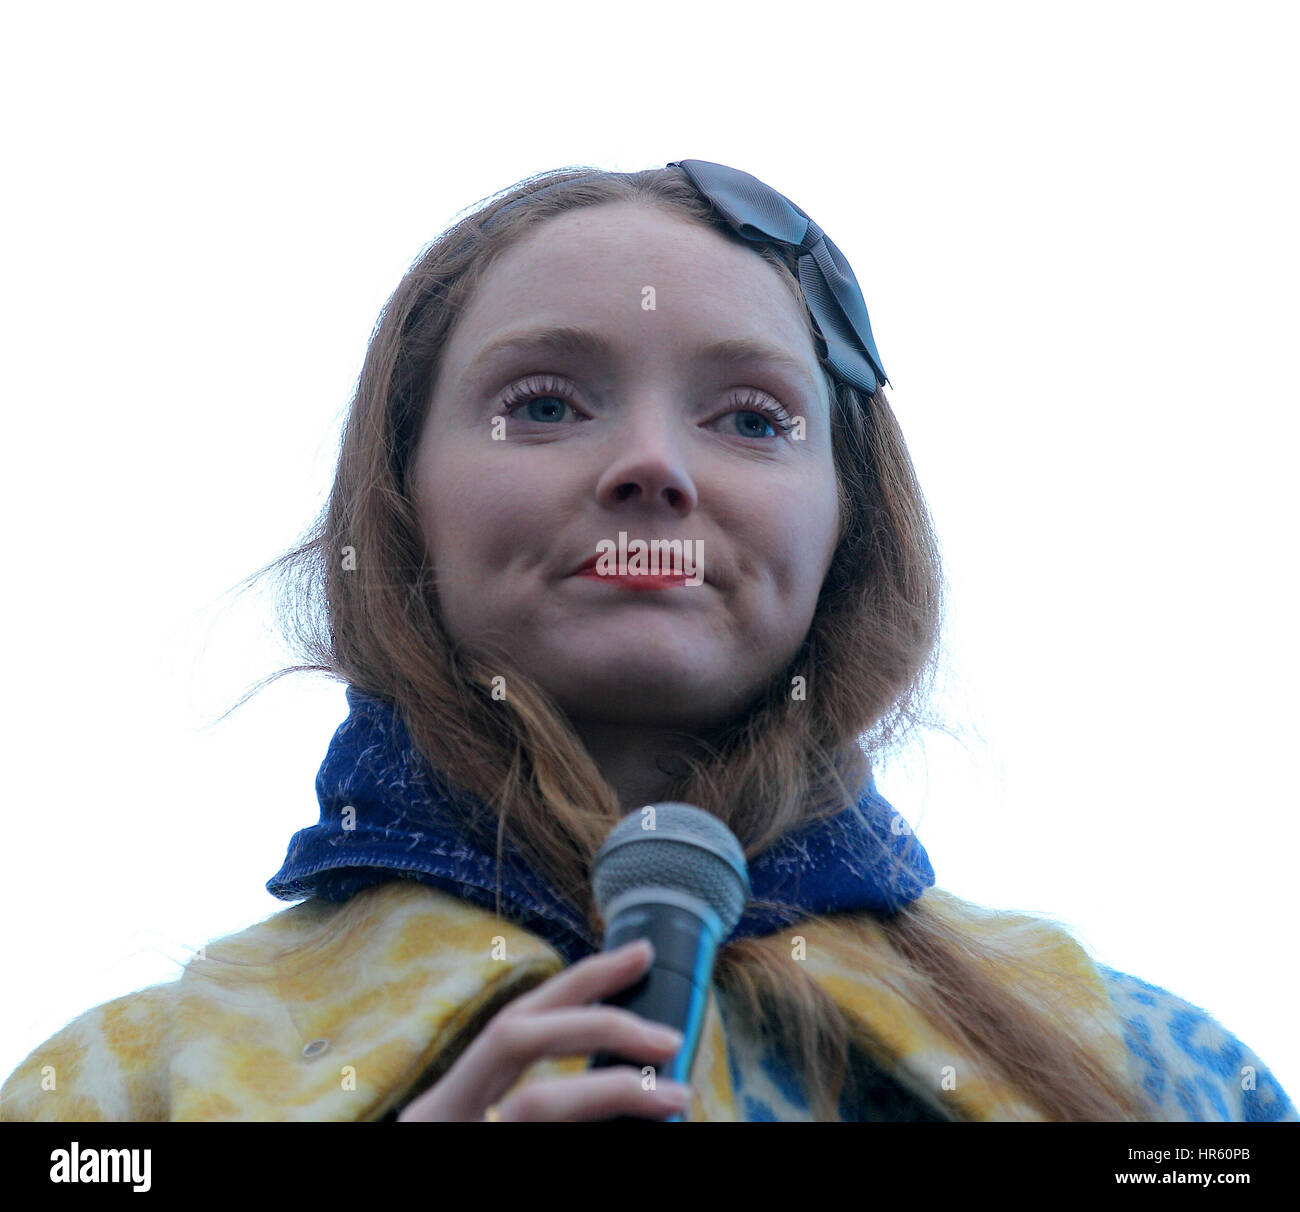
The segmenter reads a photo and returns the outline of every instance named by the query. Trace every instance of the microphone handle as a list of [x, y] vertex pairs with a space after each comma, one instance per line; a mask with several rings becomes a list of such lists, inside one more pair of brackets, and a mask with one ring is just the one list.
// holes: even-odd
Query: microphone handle
[[[652, 1022], [672, 1027], [683, 1034], [683, 1045], [673, 1057], [656, 1068], [656, 1077], [688, 1084], [707, 1007], [708, 990], [717, 946], [716, 931], [696, 914], [675, 904], [655, 902], [623, 908], [607, 928], [603, 950], [610, 951], [638, 938], [648, 938], [656, 949], [650, 968], [638, 981], [600, 1003], [618, 1006]], [[601, 1051], [594, 1054], [587, 1068], [595, 1069], [627, 1064], [639, 1072], [647, 1063]], [[606, 1122], [645, 1121], [643, 1117], [620, 1116]], [[666, 1122], [683, 1122], [683, 1114], [675, 1113]]]

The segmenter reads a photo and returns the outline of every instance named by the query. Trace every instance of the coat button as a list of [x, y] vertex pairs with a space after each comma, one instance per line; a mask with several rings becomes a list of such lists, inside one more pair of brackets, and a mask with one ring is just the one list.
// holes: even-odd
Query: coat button
[[317, 1039], [307, 1044], [302, 1051], [303, 1058], [312, 1058], [324, 1052], [329, 1046], [329, 1041], [325, 1039]]

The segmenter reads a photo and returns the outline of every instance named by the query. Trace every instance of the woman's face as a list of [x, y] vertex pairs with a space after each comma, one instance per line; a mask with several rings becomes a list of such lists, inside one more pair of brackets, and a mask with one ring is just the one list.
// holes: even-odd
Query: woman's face
[[[766, 681], [792, 659], [806, 635], [838, 537], [828, 398], [810, 334], [788, 287], [758, 256], [705, 229], [653, 207], [615, 202], [547, 220], [489, 269], [445, 348], [415, 455], [415, 497], [444, 624], [455, 640], [503, 644], [516, 664], [552, 694], [572, 720], [686, 729], [714, 727], [749, 706]], [[617, 546], [622, 531], [629, 555], [639, 540], [687, 540], [681, 551], [697, 557], [701, 583], [640, 590], [574, 572], [606, 542]], [[584, 333], [586, 349], [520, 345], [492, 352], [500, 342], [558, 326]], [[741, 340], [764, 344], [792, 360], [789, 366], [748, 353], [725, 360], [709, 354], [710, 345]], [[803, 425], [788, 436], [760, 412], [767, 407]], [[494, 425], [515, 385], [528, 396]]]

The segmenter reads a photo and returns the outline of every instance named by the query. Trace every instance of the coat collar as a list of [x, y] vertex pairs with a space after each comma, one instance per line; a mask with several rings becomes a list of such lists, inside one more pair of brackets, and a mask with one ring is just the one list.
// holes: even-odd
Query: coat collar
[[[321, 817], [317, 824], [293, 834], [283, 866], [266, 885], [272, 896], [289, 901], [309, 896], [340, 902], [370, 884], [403, 878], [430, 884], [481, 907], [495, 910], [498, 872], [494, 846], [475, 841], [466, 822], [487, 820], [486, 808], [435, 770], [415, 751], [400, 715], [386, 702], [348, 686], [349, 716], [336, 732], [315, 782]], [[927, 854], [907, 823], [877, 791], [873, 775], [859, 795], [856, 814], [852, 809], [788, 834], [750, 863], [751, 905], [728, 939], [768, 935], [803, 917], [861, 910], [889, 914], [920, 896], [936, 880]], [[506, 846], [500, 870], [503, 913], [545, 939], [571, 963], [599, 948], [576, 908], [530, 870], [513, 847]], [[755, 906], [754, 901], [782, 902], [789, 910]]]

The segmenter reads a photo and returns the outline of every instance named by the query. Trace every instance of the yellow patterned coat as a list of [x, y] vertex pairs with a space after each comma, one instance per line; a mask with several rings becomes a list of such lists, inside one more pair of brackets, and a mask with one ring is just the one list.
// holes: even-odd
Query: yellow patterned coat
[[[514, 923], [423, 883], [398, 879], [379, 887], [358, 935], [299, 966], [266, 964], [270, 955], [301, 940], [341, 906], [316, 899], [292, 906], [235, 935], [209, 945], [176, 980], [123, 996], [85, 1012], [29, 1055], [0, 1089], [0, 1119], [30, 1121], [365, 1121], [392, 1117], [507, 1001], [564, 969], [565, 961], [550, 944]], [[927, 901], [971, 931], [999, 935], [1010, 949], [1042, 948], [1052, 957], [1059, 981], [1029, 989], [1014, 963], [994, 972], [996, 979], [1051, 1006], [1062, 1027], [1096, 1043], [1170, 1119], [1297, 1119], [1295, 1109], [1262, 1063], [1206, 1014], [1163, 991], [1095, 964], [1062, 927], [1028, 915], [990, 912], [932, 888]], [[915, 1016], [873, 972], [873, 963], [832, 918], [826, 923], [802, 922], [785, 930], [811, 974], [848, 1014], [856, 1040], [875, 1065], [943, 1119], [1016, 1120], [1043, 1117], [1012, 1089], [976, 1078], [973, 1060]], [[691, 1121], [809, 1119], [807, 1105], [734, 1024], [729, 1032], [714, 986], [692, 1076]], [[515, 1089], [543, 1077], [584, 1071], [585, 1057], [543, 1059], [524, 1073]], [[885, 932], [876, 927], [870, 947], [889, 948]], [[213, 961], [225, 959], [254, 965], [237, 968]]]

